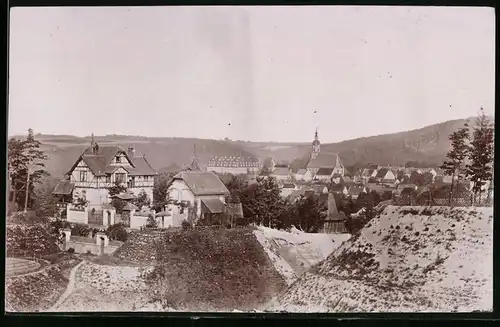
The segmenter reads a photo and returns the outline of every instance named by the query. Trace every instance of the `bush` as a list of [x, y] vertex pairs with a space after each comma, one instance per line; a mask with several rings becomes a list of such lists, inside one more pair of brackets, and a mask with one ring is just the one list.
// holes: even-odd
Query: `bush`
[[128, 234], [125, 227], [122, 223], [117, 223], [119, 224], [110, 225], [107, 230], [106, 233], [108, 237], [112, 240], [117, 240], [123, 242], [127, 241]]
[[69, 253], [75, 253], [75, 249], [74, 248], [70, 248], [66, 251]]
[[71, 224], [65, 220], [57, 219], [56, 220], [50, 223], [50, 233], [54, 235], [58, 235], [59, 236], [61, 228], [62, 229], [67, 228], [71, 228]]
[[75, 236], [81, 236], [86, 237], [91, 233], [92, 229], [87, 226], [83, 225], [75, 224], [71, 229], [71, 234]]
[[181, 225], [183, 230], [188, 230], [192, 228], [191, 222], [190, 224], [189, 222], [185, 220], [183, 221], [182, 221]]
[[158, 223], [155, 218], [151, 215], [149, 215], [147, 219], [146, 226], [148, 228], [156, 228], [158, 227]]

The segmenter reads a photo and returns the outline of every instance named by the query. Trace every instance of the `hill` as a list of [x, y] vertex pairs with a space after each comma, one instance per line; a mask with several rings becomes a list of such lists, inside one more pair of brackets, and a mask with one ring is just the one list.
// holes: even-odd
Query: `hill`
[[[198, 158], [202, 165], [206, 165], [213, 156], [257, 156], [262, 161], [267, 157], [271, 157], [278, 161], [285, 161], [292, 162], [296, 159], [296, 165], [303, 165], [310, 153], [310, 142], [299, 143], [253, 142], [222, 140], [212, 140], [191, 138], [157, 137], [153, 138], [137, 136], [117, 135], [95, 136], [95, 140], [102, 144], [116, 144], [126, 148], [131, 144], [135, 145], [136, 150], [147, 155], [148, 161], [159, 171], [168, 171], [175, 166], [182, 167], [190, 163], [195, 145]], [[409, 161], [422, 161], [434, 165], [441, 164], [450, 146], [449, 135], [463, 125], [467, 121], [472, 124], [475, 118], [453, 120], [410, 131], [361, 138], [335, 143], [322, 143], [321, 150], [325, 152], [338, 152], [346, 167], [358, 164], [363, 165], [371, 163], [385, 165], [403, 165]], [[42, 143], [42, 148], [50, 156], [46, 166], [53, 176], [61, 176], [69, 169], [76, 159], [90, 143], [90, 137], [79, 137], [64, 135], [51, 135], [37, 134], [36, 138]]]
[[492, 208], [404, 207], [387, 206], [381, 214], [373, 219], [356, 235], [344, 243], [324, 261], [305, 274], [286, 291], [274, 309], [303, 312], [449, 312], [492, 311], [493, 281]]
[[215, 311], [239, 309], [247, 310], [264, 304], [286, 287], [283, 277], [278, 273], [250, 228], [219, 229], [204, 228], [186, 231], [182, 230], [159, 233], [155, 232], [133, 234], [115, 255], [121, 259], [137, 263], [154, 265], [153, 271], [145, 276], [149, 291], [151, 302], [181, 311]]

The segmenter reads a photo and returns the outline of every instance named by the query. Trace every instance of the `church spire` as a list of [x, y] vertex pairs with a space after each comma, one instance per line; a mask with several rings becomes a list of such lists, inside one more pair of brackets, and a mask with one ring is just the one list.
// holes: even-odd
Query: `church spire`
[[318, 136], [318, 132], [317, 127], [315, 133], [315, 138], [313, 142], [312, 143], [312, 151], [311, 155], [313, 159], [316, 158], [320, 151], [320, 142]]
[[196, 144], [194, 144], [193, 149], [193, 158], [191, 163], [188, 168], [188, 170], [193, 171], [201, 171], [201, 170], [198, 159], [197, 160], [196, 149]]

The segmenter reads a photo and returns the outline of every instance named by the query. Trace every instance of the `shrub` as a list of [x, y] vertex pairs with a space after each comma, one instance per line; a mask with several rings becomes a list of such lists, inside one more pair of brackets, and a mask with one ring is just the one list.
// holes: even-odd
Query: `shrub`
[[71, 228], [71, 234], [77, 236], [81, 236], [86, 237], [90, 234], [92, 230], [88, 226], [76, 224]]
[[74, 248], [70, 248], [66, 251], [69, 253], [75, 253], [75, 249]]
[[183, 230], [188, 230], [192, 228], [192, 226], [188, 221], [184, 220], [185, 221], [182, 221], [181, 225]]
[[149, 215], [147, 219], [146, 226], [148, 228], [156, 228], [158, 227], [158, 223], [155, 218], [151, 215]]
[[123, 242], [127, 241], [128, 234], [125, 227], [122, 223], [116, 223], [118, 224], [110, 225], [106, 231], [107, 236], [112, 240], [117, 240]]

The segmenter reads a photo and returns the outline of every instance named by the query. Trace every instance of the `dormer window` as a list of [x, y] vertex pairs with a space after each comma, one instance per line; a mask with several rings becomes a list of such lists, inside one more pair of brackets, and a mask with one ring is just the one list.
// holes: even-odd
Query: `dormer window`
[[116, 158], [116, 163], [121, 163], [121, 158], [122, 157], [118, 156]]

